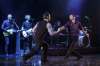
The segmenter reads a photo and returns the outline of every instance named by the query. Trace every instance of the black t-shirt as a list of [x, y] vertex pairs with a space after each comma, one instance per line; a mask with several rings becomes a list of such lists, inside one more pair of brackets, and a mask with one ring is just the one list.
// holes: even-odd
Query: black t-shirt
[[30, 20], [28, 21], [24, 21], [22, 25], [22, 27], [26, 30], [30, 29], [31, 28], [36, 24]]
[[13, 21], [11, 20], [7, 20], [9, 19], [5, 20], [4, 20], [1, 28], [3, 29], [1, 30], [5, 30], [3, 31], [10, 29], [17, 29], [17, 28]]
[[34, 34], [35, 34], [35, 38], [40, 41], [43, 40], [47, 32], [47, 27], [46, 29], [47, 22], [43, 21], [39, 21], [41, 22], [38, 22], [37, 27]]
[[74, 36], [78, 36], [79, 34], [79, 30], [82, 30], [82, 26], [80, 22], [76, 21], [77, 22], [73, 23], [69, 21], [65, 24], [65, 28], [69, 29], [68, 30], [69, 35]]

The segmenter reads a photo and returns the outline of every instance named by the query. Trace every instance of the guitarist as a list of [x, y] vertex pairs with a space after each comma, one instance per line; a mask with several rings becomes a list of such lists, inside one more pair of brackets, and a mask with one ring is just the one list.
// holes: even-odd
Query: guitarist
[[27, 53], [30, 49], [31, 51], [32, 43], [32, 30], [31, 32], [33, 24], [32, 22], [31, 15], [25, 15], [25, 20], [22, 25], [21, 30], [24, 30], [22, 31], [23, 41], [24, 43], [23, 44], [24, 52]]
[[7, 19], [3, 21], [1, 28], [2, 28], [4, 37], [5, 39], [5, 51], [8, 55], [8, 48], [9, 44], [13, 44], [14, 38], [13, 40], [14, 34], [13, 30], [14, 31], [16, 28], [17, 30], [17, 27], [14, 21], [12, 14], [8, 14]]

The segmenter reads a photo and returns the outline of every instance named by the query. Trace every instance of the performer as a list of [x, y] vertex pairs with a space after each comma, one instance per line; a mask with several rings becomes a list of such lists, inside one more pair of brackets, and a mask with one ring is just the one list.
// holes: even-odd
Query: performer
[[60, 27], [60, 30], [66, 30], [67, 28], [69, 35], [69, 43], [68, 50], [66, 56], [66, 57], [70, 57], [69, 56], [72, 52], [76, 55], [74, 56], [77, 56], [77, 60], [79, 60], [81, 58], [83, 57], [78, 53], [78, 52], [74, 50], [75, 46], [75, 44], [76, 46], [78, 42], [78, 38], [80, 30], [84, 32], [84, 30], [80, 22], [75, 20], [77, 19], [76, 18], [74, 14], [70, 14], [69, 16], [69, 20], [64, 26]]
[[15, 33], [17, 28], [18, 30], [18, 26], [16, 24], [14, 19], [13, 18], [12, 14], [8, 14], [7, 19], [3, 21], [1, 28], [2, 28], [4, 37], [5, 39], [5, 51], [7, 54], [8, 56], [8, 47], [10, 43], [11, 45], [14, 40], [13, 36], [14, 38], [14, 31]]
[[31, 15], [25, 15], [25, 21], [23, 22], [21, 30], [22, 30], [23, 41], [23, 45], [25, 53], [29, 52], [31, 50], [32, 46], [32, 26], [34, 26], [34, 23], [32, 22]]
[[41, 57], [42, 56], [41, 60], [44, 62], [47, 61], [47, 52], [48, 46], [46, 42], [44, 41], [44, 37], [47, 32], [48, 32], [50, 36], [53, 36], [59, 33], [60, 30], [59, 29], [56, 31], [54, 31], [50, 22], [51, 18], [51, 16], [49, 12], [45, 12], [43, 15], [43, 20], [38, 22], [37, 23], [34, 27], [32, 31], [33, 31], [33, 37], [35, 41], [36, 45], [36, 49], [34, 47], [31, 51], [31, 52], [25, 55], [24, 54], [23, 60], [27, 61], [28, 59], [34, 55], [35, 51], [39, 49], [41, 50], [41, 55], [42, 53]]

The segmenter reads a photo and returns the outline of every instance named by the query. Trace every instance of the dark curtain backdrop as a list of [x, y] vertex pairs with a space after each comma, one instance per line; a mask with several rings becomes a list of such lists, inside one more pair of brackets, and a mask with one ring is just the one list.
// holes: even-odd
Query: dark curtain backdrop
[[[0, 0], [0, 25], [1, 27], [2, 21], [7, 17], [5, 16], [9, 13], [12, 13], [13, 14], [15, 19], [16, 19], [16, 21], [19, 26], [20, 27], [22, 23], [22, 22], [24, 19], [24, 15], [27, 14], [31, 14], [33, 19], [38, 20], [40, 18], [41, 18], [42, 13], [46, 11], [50, 11], [52, 15], [52, 20], [58, 19], [62, 21], [62, 22], [66, 22], [66, 17], [69, 12], [66, 11], [66, 5], [68, 1], [69, 0]], [[92, 40], [93, 46], [98, 46], [96, 47], [100, 46], [100, 28], [99, 30], [100, 26], [100, 6], [99, 8], [100, 4], [100, 1], [98, 0], [86, 0], [85, 4], [82, 6], [81, 15], [81, 19], [83, 19], [85, 15], [89, 16], [90, 20], [89, 23], [90, 23], [92, 27], [91, 26], [92, 32]], [[1, 44], [2, 42], [1, 40], [3, 40], [2, 37], [2, 31], [0, 27], [0, 42]]]

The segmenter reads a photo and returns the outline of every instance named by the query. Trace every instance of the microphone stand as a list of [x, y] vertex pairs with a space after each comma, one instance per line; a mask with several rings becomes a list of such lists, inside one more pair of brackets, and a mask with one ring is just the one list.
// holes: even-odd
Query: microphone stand
[[[17, 61], [20, 61], [21, 52], [20, 47], [20, 32], [18, 31], [16, 37], [16, 57]], [[15, 19], [13, 19], [13, 23], [14, 23], [17, 29], [19, 30], [19, 26], [16, 24]], [[19, 64], [19, 62], [16, 63]], [[18, 64], [18, 66], [19, 66], [19, 65]]]
[[13, 21], [13, 22], [18, 30], [19, 30], [19, 27], [16, 23], [14, 18]]

